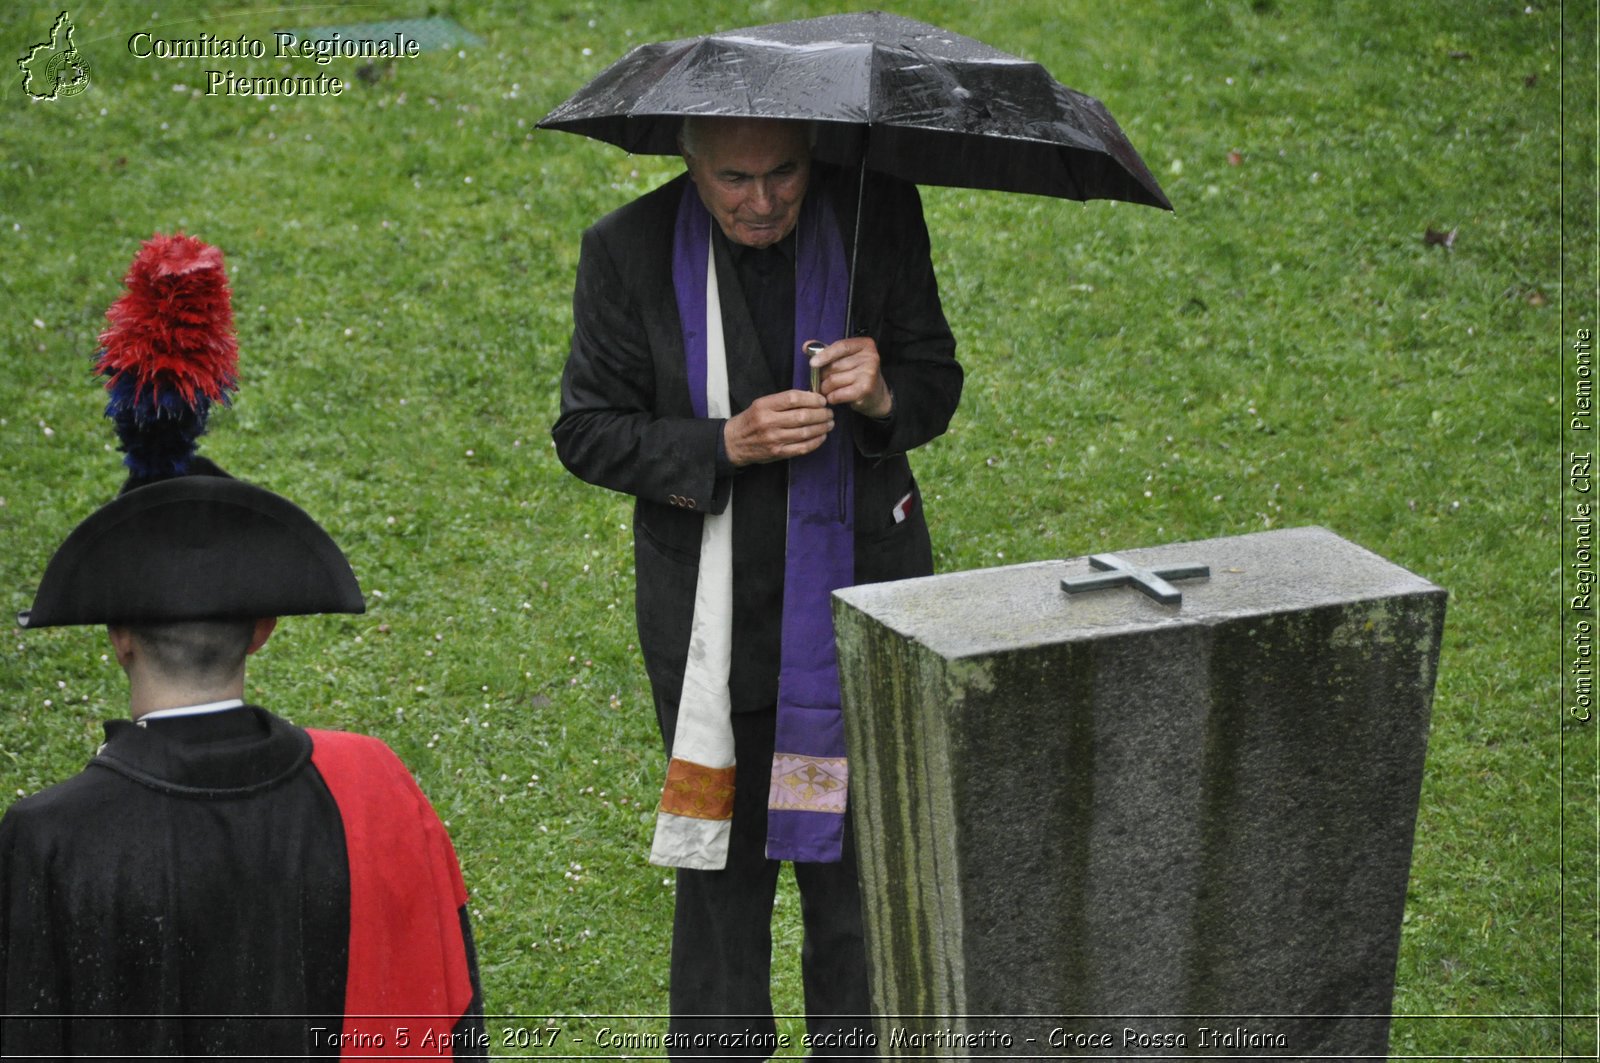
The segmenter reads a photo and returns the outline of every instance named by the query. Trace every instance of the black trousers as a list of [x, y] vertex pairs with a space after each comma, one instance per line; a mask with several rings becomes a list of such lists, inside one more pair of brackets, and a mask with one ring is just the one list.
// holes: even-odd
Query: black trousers
[[[781, 863], [765, 857], [766, 812], [776, 713], [772, 710], [732, 716], [737, 768], [733, 825], [727, 866], [720, 871], [678, 870], [670, 987], [671, 1025], [674, 1041], [699, 1041], [673, 1050], [673, 1055], [771, 1056], [776, 1048], [770, 989], [772, 910]], [[858, 877], [853, 836], [846, 824], [843, 861], [833, 864], [795, 863], [803, 919], [802, 976], [812, 1056], [858, 1055], [861, 1049], [830, 1047], [849, 1043], [848, 1033], [872, 1029]]]

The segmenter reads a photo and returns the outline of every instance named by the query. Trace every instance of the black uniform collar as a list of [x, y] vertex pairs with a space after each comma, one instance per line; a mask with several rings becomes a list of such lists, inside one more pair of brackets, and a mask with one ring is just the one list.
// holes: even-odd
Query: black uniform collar
[[312, 743], [305, 731], [253, 705], [209, 714], [153, 720], [143, 727], [125, 719], [105, 723], [106, 741], [89, 765], [113, 770], [148, 787], [170, 794], [203, 798], [237, 797], [276, 786], [297, 774], [309, 761]]

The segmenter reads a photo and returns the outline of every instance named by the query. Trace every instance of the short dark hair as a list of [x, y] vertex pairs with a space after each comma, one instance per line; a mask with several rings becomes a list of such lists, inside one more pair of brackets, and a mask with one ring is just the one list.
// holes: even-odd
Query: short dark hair
[[256, 620], [205, 620], [129, 626], [130, 633], [146, 654], [152, 668], [158, 673], [177, 678], [210, 680], [227, 678], [241, 669], [254, 635]]

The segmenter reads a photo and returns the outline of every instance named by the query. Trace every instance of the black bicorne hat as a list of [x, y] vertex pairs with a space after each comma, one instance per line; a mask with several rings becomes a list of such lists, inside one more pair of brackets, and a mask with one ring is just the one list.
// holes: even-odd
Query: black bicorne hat
[[118, 497], [86, 518], [55, 552], [39, 585], [32, 609], [17, 614], [22, 628], [93, 624], [150, 624], [213, 619], [253, 619], [286, 615], [364, 611], [363, 597], [348, 563], [327, 532], [293, 503], [262, 488], [233, 478], [194, 449], [214, 402], [226, 403], [237, 382], [237, 352], [229, 291], [220, 250], [186, 235], [155, 236], [141, 247], [125, 279], [126, 291], [109, 310], [96, 367], [109, 378], [107, 415], [114, 421], [130, 473]]
[[86, 518], [55, 552], [41, 581], [32, 609], [17, 615], [22, 628], [95, 624], [150, 624], [209, 619], [246, 619], [299, 614], [364, 612], [364, 600], [350, 566], [332, 539], [312, 518], [288, 500], [262, 488], [227, 476], [189, 475], [130, 489]]

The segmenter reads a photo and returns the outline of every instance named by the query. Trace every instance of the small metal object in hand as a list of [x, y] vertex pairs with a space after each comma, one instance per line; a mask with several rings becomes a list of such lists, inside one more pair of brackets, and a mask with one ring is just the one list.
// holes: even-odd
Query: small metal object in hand
[[[825, 350], [826, 345], [818, 341], [809, 341], [804, 345], [803, 350], [808, 360]], [[811, 390], [820, 394], [821, 369], [812, 365], [810, 372], [811, 378]]]

